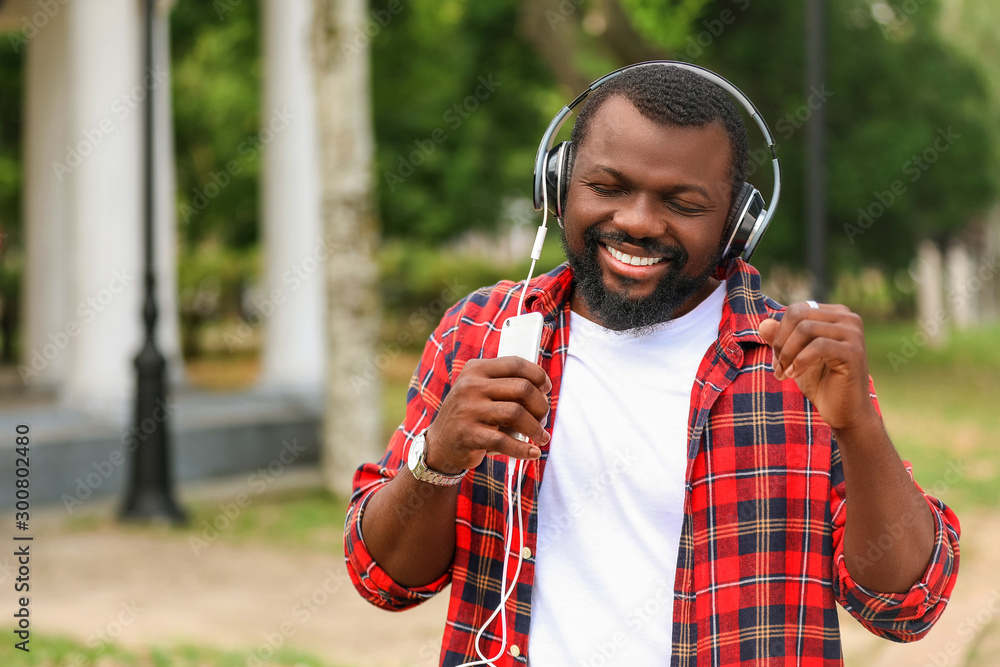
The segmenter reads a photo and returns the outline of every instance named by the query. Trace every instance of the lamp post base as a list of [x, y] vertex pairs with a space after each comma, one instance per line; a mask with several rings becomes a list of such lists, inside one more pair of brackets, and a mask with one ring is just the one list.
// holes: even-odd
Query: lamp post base
[[141, 521], [158, 520], [173, 523], [186, 523], [187, 517], [172, 496], [172, 479], [170, 459], [169, 422], [170, 410], [166, 408], [166, 362], [149, 336], [142, 350], [135, 360], [135, 366], [138, 374], [135, 424], [132, 430], [137, 445], [131, 453], [128, 487], [120, 515], [121, 520]]
[[119, 516], [120, 520], [128, 522], [163, 522], [178, 525], [184, 525], [188, 523], [188, 516], [170, 496], [164, 493], [147, 493], [131, 499], [128, 505], [122, 509]]

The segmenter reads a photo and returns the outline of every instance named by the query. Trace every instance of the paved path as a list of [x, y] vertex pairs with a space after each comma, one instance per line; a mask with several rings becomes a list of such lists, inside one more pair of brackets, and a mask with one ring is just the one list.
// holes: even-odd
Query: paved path
[[[419, 667], [436, 665], [448, 602], [442, 595], [404, 613], [391, 613], [373, 607], [359, 597], [348, 578], [341, 551], [327, 555], [313, 551], [255, 544], [248, 546], [216, 541], [196, 552], [185, 534], [163, 528], [123, 527], [103, 520], [114, 513], [112, 502], [96, 501], [87, 507], [100, 519], [101, 527], [92, 530], [66, 529], [66, 515], [59, 506], [32, 513], [32, 627], [35, 631], [65, 635], [91, 645], [107, 640], [131, 648], [184, 643], [245, 653], [248, 665], [258, 665], [251, 656], [268, 657], [273, 646], [286, 645], [324, 659], [330, 667], [393, 666]], [[186, 501], [231, 499], [229, 484], [241, 488], [242, 479], [189, 485], [182, 495]], [[270, 492], [319, 484], [318, 472], [288, 472], [273, 484]], [[0, 590], [8, 591], [16, 571], [13, 556], [0, 554]], [[7, 619], [13, 611], [12, 595], [0, 595], [0, 614]], [[0, 518], [8, 526], [14, 517], [4, 514]]]
[[[331, 665], [435, 666], [448, 601], [442, 596], [412, 610], [397, 615], [373, 608], [359, 598], [349, 582], [338, 553], [329, 555], [264, 546], [236, 546], [217, 541], [196, 554], [185, 536], [166, 531], [106, 527], [91, 531], [68, 531], [56, 519], [40, 525], [32, 549], [33, 629], [68, 635], [87, 643], [107, 638], [129, 647], [182, 642], [268, 656], [270, 646], [283, 643], [327, 659]], [[843, 614], [846, 664], [870, 667], [894, 666], [932, 667], [1000, 665], [1000, 516], [964, 516], [962, 573], [950, 608], [925, 641], [901, 646], [874, 638]], [[9, 588], [11, 559], [0, 559], [0, 587]], [[979, 657], [969, 663], [965, 659], [974, 644]], [[4, 594], [2, 614], [7, 618], [10, 596]]]
[[[34, 628], [69, 635], [89, 643], [107, 638], [127, 646], [185, 643], [242, 651], [268, 657], [271, 646], [290, 645], [328, 660], [331, 665], [435, 665], [447, 604], [443, 596], [404, 614], [391, 614], [368, 605], [356, 593], [339, 558], [256, 546], [251, 548], [215, 543], [196, 555], [185, 539], [167, 536], [114, 532], [42, 535], [36, 540], [32, 577], [36, 582]], [[425, 660], [410, 659], [423, 654]]]

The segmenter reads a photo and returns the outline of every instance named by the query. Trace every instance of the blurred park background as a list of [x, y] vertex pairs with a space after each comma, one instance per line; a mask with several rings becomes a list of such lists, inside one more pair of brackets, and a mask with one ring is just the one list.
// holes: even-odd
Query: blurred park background
[[[1000, 5], [990, 0], [824, 0], [826, 74], [820, 87], [807, 82], [806, 3], [787, 0], [286, 0], [180, 0], [156, 2], [153, 69], [143, 70], [143, 4], [134, 0], [0, 0], [0, 509], [13, 527], [14, 426], [31, 426], [32, 529], [37, 533], [31, 654], [15, 650], [8, 631], [0, 648], [2, 665], [435, 665], [446, 604], [442, 598], [399, 616], [368, 608], [354, 593], [342, 564], [341, 530], [351, 471], [361, 461], [378, 457], [403, 414], [407, 384], [425, 340], [445, 308], [476, 287], [523, 276], [538, 217], [530, 203], [530, 179], [537, 142], [551, 117], [598, 75], [632, 62], [667, 57], [701, 64], [729, 78], [757, 104], [775, 136], [784, 178], [780, 208], [754, 259], [769, 293], [785, 303], [815, 296], [849, 305], [864, 316], [871, 369], [890, 434], [921, 484], [957, 510], [963, 522], [962, 575], [950, 610], [923, 643], [892, 646], [844, 623], [847, 665], [1000, 665], [1000, 294]], [[144, 432], [133, 416], [136, 382], [132, 361], [142, 344], [143, 108], [154, 98], [152, 207], [159, 315], [156, 340], [166, 359], [170, 394], [154, 430], [167, 435], [176, 499], [189, 516], [185, 525], [118, 522], [131, 457]], [[808, 135], [818, 115], [825, 120], [825, 269], [818, 274], [807, 250]], [[769, 198], [772, 182], [759, 135], [751, 128], [751, 181]], [[14, 558], [0, 556], [3, 610], [13, 605]], [[545, 272], [563, 261], [558, 240], [549, 238], [540, 265]]]

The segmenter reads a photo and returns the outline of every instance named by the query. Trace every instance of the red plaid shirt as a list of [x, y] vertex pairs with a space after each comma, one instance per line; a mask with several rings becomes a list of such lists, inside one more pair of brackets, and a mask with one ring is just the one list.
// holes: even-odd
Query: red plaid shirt
[[[936, 525], [934, 553], [923, 579], [904, 594], [884, 594], [866, 590], [855, 582], [844, 565], [843, 539], [847, 508], [843, 467], [831, 430], [793, 381], [778, 382], [773, 374], [771, 349], [758, 334], [758, 323], [783, 308], [760, 293], [760, 274], [739, 259], [723, 275], [728, 289], [717, 341], [704, 355], [693, 387], [689, 422], [685, 514], [673, 593], [673, 666], [786, 665], [829, 666], [842, 664], [836, 601], [872, 633], [896, 641], [914, 641], [926, 634], [943, 611], [955, 582], [959, 559], [959, 521], [942, 502], [925, 495]], [[521, 283], [506, 282], [474, 292], [448, 311], [430, 338], [409, 387], [406, 416], [380, 462], [361, 465], [356, 473], [345, 528], [345, 551], [350, 576], [361, 595], [377, 606], [398, 611], [422, 602], [452, 584], [440, 665], [453, 666], [475, 659], [474, 635], [499, 603], [505, 521], [504, 461], [489, 457], [461, 483], [456, 522], [456, 551], [451, 569], [437, 581], [416, 589], [400, 586], [373, 560], [362, 539], [361, 518], [369, 498], [404, 467], [410, 440], [427, 427], [468, 359], [496, 356], [501, 323], [516, 312]], [[529, 626], [535, 558], [547, 557], [537, 551], [537, 498], [545, 467], [547, 446], [539, 462], [526, 466], [522, 487], [526, 545], [513, 544], [507, 555], [512, 573], [522, 545], [531, 549], [508, 605], [508, 642], [497, 664], [525, 664], [531, 653]], [[567, 350], [572, 272], [564, 265], [531, 281], [524, 308], [545, 315], [540, 364], [552, 380], [550, 431], [558, 413], [558, 399]], [[486, 656], [499, 651], [499, 619], [495, 619], [480, 642]], [[634, 585], [626, 571], [621, 573], [622, 586]]]

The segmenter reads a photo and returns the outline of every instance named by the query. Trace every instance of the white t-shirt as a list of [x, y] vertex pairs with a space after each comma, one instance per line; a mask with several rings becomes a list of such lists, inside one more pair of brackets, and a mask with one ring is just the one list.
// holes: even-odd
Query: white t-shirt
[[692, 311], [641, 336], [608, 330], [571, 312], [569, 344], [550, 449], [538, 500], [537, 543], [528, 657], [534, 667], [669, 664], [671, 649], [674, 578], [684, 511], [687, 429], [693, 383], [701, 360], [717, 338], [725, 292], [724, 283]]

